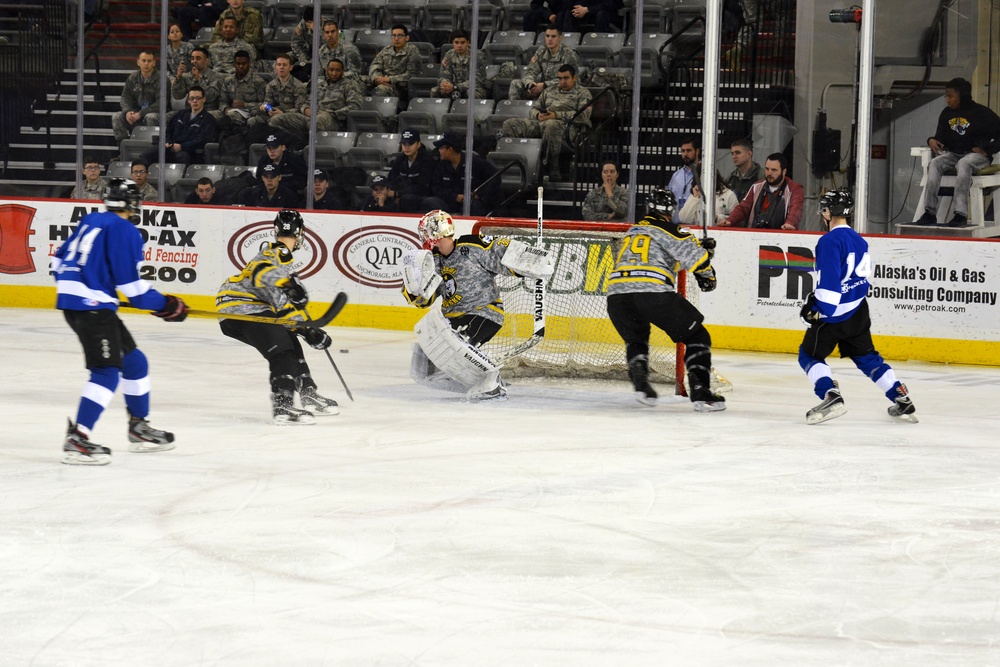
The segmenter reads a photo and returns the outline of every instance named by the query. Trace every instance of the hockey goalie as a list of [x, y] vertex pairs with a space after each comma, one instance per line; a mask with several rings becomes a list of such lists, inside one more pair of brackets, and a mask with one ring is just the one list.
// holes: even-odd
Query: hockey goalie
[[[416, 382], [436, 388], [464, 393], [469, 400], [506, 400], [506, 391], [497, 366], [480, 347], [498, 333], [504, 323], [504, 311], [495, 277], [504, 273], [544, 280], [554, 272], [554, 263], [546, 250], [515, 240], [471, 234], [455, 238], [454, 221], [447, 212], [436, 210], [425, 214], [419, 222], [418, 233], [425, 249], [412, 251], [404, 259], [404, 295], [410, 304], [430, 310], [416, 325], [417, 340], [411, 365], [411, 375]], [[439, 298], [441, 308], [431, 308]]]

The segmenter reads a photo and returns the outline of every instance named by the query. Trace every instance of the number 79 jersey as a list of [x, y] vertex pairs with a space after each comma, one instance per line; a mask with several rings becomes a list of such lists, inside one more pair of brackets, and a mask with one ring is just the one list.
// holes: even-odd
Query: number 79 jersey
[[869, 278], [872, 268], [867, 241], [853, 229], [845, 225], [832, 228], [817, 243], [815, 260], [817, 285], [815, 292], [817, 307], [823, 321], [834, 323], [849, 319], [866, 298], [869, 290]]

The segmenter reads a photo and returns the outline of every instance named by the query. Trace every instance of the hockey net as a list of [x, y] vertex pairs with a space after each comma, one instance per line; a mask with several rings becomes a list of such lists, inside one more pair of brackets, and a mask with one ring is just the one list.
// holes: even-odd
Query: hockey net
[[[537, 345], [501, 363], [506, 377], [529, 377], [536, 376], [574, 378], [627, 379], [627, 364], [624, 343], [607, 316], [606, 302], [607, 280], [628, 224], [556, 221], [546, 221], [543, 234], [545, 247], [554, 255], [556, 270], [548, 282], [544, 301], [545, 335]], [[502, 359], [533, 334], [534, 279], [502, 275], [498, 280], [505, 311], [505, 325], [484, 348], [491, 359]], [[676, 393], [686, 395], [682, 345], [677, 345], [662, 331], [653, 327], [650, 339], [650, 370], [653, 381], [673, 384]], [[533, 220], [491, 220], [478, 221], [473, 232], [489, 236], [504, 236], [534, 245], [538, 228]], [[697, 306], [699, 291], [693, 279], [689, 281], [686, 272], [680, 272], [677, 283], [678, 291]], [[712, 368], [712, 389], [718, 392], [731, 390], [732, 385]]]

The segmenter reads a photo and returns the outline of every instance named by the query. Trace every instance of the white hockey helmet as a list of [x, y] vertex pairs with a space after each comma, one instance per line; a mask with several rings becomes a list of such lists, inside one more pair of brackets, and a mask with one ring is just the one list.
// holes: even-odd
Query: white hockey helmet
[[440, 210], [433, 210], [424, 215], [421, 219], [418, 225], [418, 235], [423, 245], [428, 248], [433, 247], [440, 238], [455, 236], [455, 228], [453, 219], [447, 212]]

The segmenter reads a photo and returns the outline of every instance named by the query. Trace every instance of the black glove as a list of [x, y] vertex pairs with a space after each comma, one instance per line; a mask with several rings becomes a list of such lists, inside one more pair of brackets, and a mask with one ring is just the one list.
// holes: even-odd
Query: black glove
[[290, 304], [297, 309], [303, 309], [307, 304], [309, 299], [305, 288], [298, 276], [293, 273], [288, 279], [287, 283], [281, 288], [286, 295]]
[[332, 343], [332, 339], [323, 329], [315, 328], [299, 328], [294, 331], [299, 335], [313, 348], [319, 350], [324, 350], [330, 347]]
[[706, 237], [701, 240], [701, 244], [702, 248], [706, 250], [708, 254], [710, 262], [714, 258], [716, 246], [716, 239], [710, 237]]
[[695, 277], [702, 292], [712, 292], [717, 286], [717, 281], [715, 277], [699, 273], [695, 273]]
[[166, 303], [162, 310], [152, 313], [167, 322], [180, 322], [186, 319], [189, 310], [186, 304], [178, 297], [171, 295], [164, 295], [166, 299]]
[[803, 305], [800, 310], [800, 318], [807, 327], [810, 327], [814, 324], [820, 322], [820, 313], [815, 309], [816, 303], [815, 293], [811, 292], [807, 297]]

